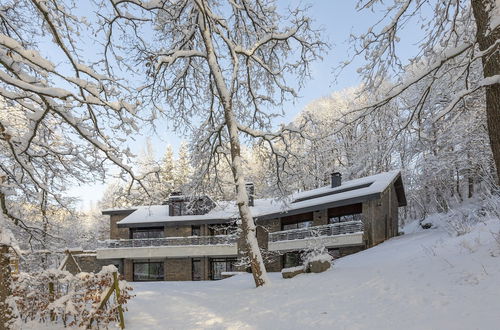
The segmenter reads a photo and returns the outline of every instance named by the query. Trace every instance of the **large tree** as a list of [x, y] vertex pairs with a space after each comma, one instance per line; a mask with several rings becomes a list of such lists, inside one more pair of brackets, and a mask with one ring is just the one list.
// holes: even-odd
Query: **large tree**
[[[356, 7], [360, 10], [371, 10], [383, 13], [375, 25], [371, 26], [367, 33], [351, 38], [355, 48], [354, 57], [364, 55], [366, 64], [358, 69], [363, 78], [366, 93], [377, 90], [382, 81], [396, 77], [396, 85], [371, 106], [362, 109], [361, 116], [390, 102], [397, 99], [414, 85], [420, 84], [422, 92], [416, 103], [412, 105], [412, 120], [420, 119], [423, 107], [440, 78], [452, 70], [456, 73], [451, 81], [465, 81], [462, 88], [449, 96], [446, 105], [426, 118], [430, 121], [450, 120], [461, 114], [458, 105], [485, 92], [487, 123], [490, 143], [496, 167], [497, 183], [500, 178], [500, 7], [498, 0], [451, 0], [441, 1], [419, 0], [409, 0], [386, 2], [379, 0], [361, 0]], [[409, 79], [404, 73], [408, 68], [400, 53], [398, 44], [401, 39], [408, 38], [410, 29], [417, 40], [419, 50], [406, 61], [412, 65], [419, 63], [426, 64]], [[477, 80], [469, 73], [476, 63], [480, 63], [482, 70], [482, 79]], [[342, 67], [351, 63], [347, 61]]]
[[[242, 223], [242, 231], [256, 286], [264, 285], [268, 280], [255, 235], [256, 228], [248, 202], [248, 197], [245, 187], [245, 176], [241, 152], [241, 136], [265, 140], [271, 145], [281, 135], [267, 133], [271, 126], [273, 116], [268, 109], [282, 104], [285, 99], [296, 96], [296, 89], [309, 74], [309, 64], [318, 58], [318, 52], [324, 47], [317, 32], [311, 28], [311, 21], [301, 9], [294, 9], [281, 16], [274, 1], [251, 0], [223, 1], [183, 0], [177, 1], [153, 1], [119, 0], [111, 2], [113, 13], [101, 12], [105, 34], [108, 38], [106, 45], [107, 62], [111, 65], [116, 62], [132, 67], [144, 68], [148, 78], [141, 90], [142, 99], [164, 113], [183, 130], [187, 129], [193, 134], [193, 153], [197, 169], [201, 169], [200, 179], [217, 170], [217, 165], [226, 160], [230, 163], [237, 197], [236, 201]], [[102, 1], [103, 8], [108, 5], [109, 1]], [[274, 154], [278, 159], [282, 159], [282, 154]], [[289, 84], [296, 79], [297, 85]]]
[[2, 2], [0, 10], [0, 242], [0, 328], [8, 328], [12, 323], [5, 299], [9, 292], [8, 267], [6, 252], [12, 245], [12, 238], [6, 227], [14, 223], [28, 232], [28, 239], [43, 239], [48, 234], [43, 227], [31, 226], [25, 220], [34, 214], [48, 220], [47, 210], [51, 208], [67, 208], [69, 201], [62, 196], [67, 187], [97, 179], [102, 179], [105, 172], [105, 160], [115, 164], [134, 181], [135, 177], [126, 163], [127, 150], [120, 149], [121, 138], [137, 130], [135, 108], [119, 96], [127, 91], [108, 75], [102, 75], [103, 68], [82, 60], [81, 48], [85, 45], [87, 35], [86, 23], [71, 13], [72, 9], [67, 2], [59, 1], [16, 0]]

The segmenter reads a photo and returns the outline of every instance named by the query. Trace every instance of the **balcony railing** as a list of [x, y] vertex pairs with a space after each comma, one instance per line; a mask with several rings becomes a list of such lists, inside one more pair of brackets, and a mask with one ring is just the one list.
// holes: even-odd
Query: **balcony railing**
[[354, 233], [363, 232], [363, 223], [360, 221], [350, 221], [348, 222], [344, 222], [326, 225], [297, 229], [288, 230], [276, 232], [269, 233], [269, 241], [274, 242], [309, 238], [340, 235]]
[[178, 237], [155, 238], [143, 239], [130, 239], [108, 240], [104, 242], [104, 248], [124, 248], [143, 247], [166, 246], [187, 246], [194, 245], [192, 246], [207, 245], [231, 245], [236, 243], [237, 237], [234, 235], [220, 235], [216, 236], [200, 236]]

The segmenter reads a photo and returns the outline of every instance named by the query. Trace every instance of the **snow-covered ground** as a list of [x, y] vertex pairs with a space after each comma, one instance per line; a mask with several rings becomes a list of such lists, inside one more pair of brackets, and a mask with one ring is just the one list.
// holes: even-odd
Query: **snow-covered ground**
[[458, 237], [452, 237], [442, 229], [432, 229], [404, 235], [390, 240], [369, 250], [337, 260], [331, 269], [321, 274], [304, 274], [288, 280], [281, 279], [280, 274], [271, 274], [272, 286], [255, 289], [251, 275], [247, 274], [220, 281], [208, 282], [171, 282], [133, 283], [136, 296], [130, 303], [126, 315], [126, 329], [476, 329], [500, 329], [500, 249], [491, 232], [498, 233], [500, 221], [494, 220], [476, 226], [472, 232]]

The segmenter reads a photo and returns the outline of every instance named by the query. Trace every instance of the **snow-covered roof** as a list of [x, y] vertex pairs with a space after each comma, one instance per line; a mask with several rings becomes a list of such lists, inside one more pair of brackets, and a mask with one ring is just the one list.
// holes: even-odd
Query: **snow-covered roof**
[[[391, 184], [400, 179], [400, 171], [392, 171], [344, 182], [338, 187], [327, 186], [302, 192], [294, 193], [285, 200], [267, 199], [254, 199], [254, 206], [250, 207], [253, 216], [259, 219], [264, 219], [301, 213], [327, 208], [353, 204], [380, 198], [380, 194]], [[169, 205], [160, 205], [140, 206], [126, 210], [137, 209], [117, 223], [121, 227], [128, 227], [175, 225], [187, 222], [194, 223], [209, 223], [226, 222], [238, 218], [239, 214], [236, 205], [231, 202], [222, 202], [209, 212], [202, 215], [191, 215], [169, 216]], [[402, 185], [398, 194], [399, 205], [404, 206], [406, 202]], [[125, 210], [115, 210], [120, 213]]]
[[131, 213], [137, 209], [137, 207], [130, 207], [126, 208], [110, 208], [102, 210], [101, 213], [104, 215], [118, 214], [122, 214]]

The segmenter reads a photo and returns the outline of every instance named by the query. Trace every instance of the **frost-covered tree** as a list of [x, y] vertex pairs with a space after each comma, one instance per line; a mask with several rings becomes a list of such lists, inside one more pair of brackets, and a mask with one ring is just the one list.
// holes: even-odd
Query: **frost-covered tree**
[[[255, 235], [255, 226], [248, 204], [248, 198], [245, 188], [245, 176], [241, 154], [241, 136], [265, 140], [271, 145], [280, 135], [265, 132], [270, 128], [272, 116], [267, 110], [268, 106], [278, 106], [289, 96], [296, 97], [296, 91], [289, 83], [291, 75], [295, 75], [300, 84], [309, 74], [309, 63], [318, 58], [318, 53], [324, 45], [318, 38], [318, 33], [311, 28], [311, 21], [301, 9], [294, 9], [281, 16], [274, 1], [246, 0], [213, 2], [197, 0], [165, 1], [146, 1], [124, 0], [111, 2], [112, 13], [101, 12], [105, 36], [108, 36], [107, 55], [116, 54], [114, 58], [107, 57], [108, 63], [120, 62], [129, 67], [141, 67], [148, 78], [142, 89], [141, 97], [157, 109], [171, 109], [165, 113], [183, 129], [189, 129], [193, 137], [193, 151], [196, 167], [203, 170], [197, 175], [200, 180], [207, 176], [222, 159], [230, 161], [244, 236], [256, 286], [261, 286], [268, 281]], [[152, 30], [153, 34], [145, 37], [143, 32]], [[127, 38], [127, 45], [120, 42], [121, 37]]]
[[191, 161], [191, 157], [188, 143], [182, 142], [179, 148], [178, 155], [173, 173], [174, 173], [174, 189], [181, 190], [181, 192], [190, 181], [191, 179], [192, 170]]
[[[103, 67], [83, 60], [80, 46], [85, 44], [88, 30], [84, 21], [72, 14], [69, 2], [55, 0], [45, 1], [32, 1], [28, 0], [12, 1], [6, 0], [0, 6], [0, 210], [0, 247], [11, 244], [12, 240], [5, 228], [5, 222], [10, 221], [26, 231], [31, 238], [39, 239], [46, 234], [42, 228], [27, 225], [24, 205], [30, 205], [29, 210], [44, 218], [46, 209], [68, 207], [68, 201], [61, 193], [76, 182], [82, 183], [103, 178], [106, 161], [114, 164], [135, 181], [135, 177], [125, 162], [129, 152], [120, 148], [121, 138], [137, 131], [135, 108], [121, 96], [126, 94], [126, 88], [117, 83]], [[9, 282], [4, 278], [0, 283], [0, 327], [8, 326], [5, 298]], [[0, 265], [4, 267], [6, 255], [0, 252]], [[0, 272], [4, 274], [6, 270], [2, 268]]]
[[175, 179], [174, 172], [175, 168], [174, 155], [173, 149], [171, 145], [168, 145], [166, 149], [165, 153], [161, 162], [160, 176], [161, 182], [161, 189], [162, 199], [166, 200], [170, 194], [175, 188]]
[[[450, 1], [407, 0], [386, 2], [379, 0], [361, 0], [356, 7], [360, 10], [371, 10], [383, 13], [377, 24], [369, 28], [368, 32], [359, 36], [353, 36], [351, 40], [356, 46], [354, 56], [364, 56], [366, 64], [358, 69], [364, 80], [364, 92], [376, 91], [383, 81], [396, 77], [396, 84], [369, 107], [361, 110], [362, 115], [398, 98], [416, 84], [420, 84], [422, 92], [411, 109], [410, 120], [421, 119], [421, 107], [428, 102], [431, 90], [435, 89], [440, 77], [446, 76], [454, 68], [455, 76], [447, 76], [454, 82], [460, 80], [464, 82], [461, 88], [454, 91], [442, 106], [427, 114], [428, 121], [451, 120], [460, 114], [459, 105], [480, 93], [484, 93], [486, 115], [490, 146], [496, 166], [496, 181], [500, 180], [500, 53], [499, 49], [500, 31], [500, 3], [496, 0], [468, 0]], [[417, 34], [419, 51], [407, 61], [409, 65], [425, 61], [425, 65], [410, 77], [403, 74], [407, 68], [399, 53], [398, 42], [409, 26], [418, 26], [422, 30]], [[480, 79], [474, 79], [469, 73], [476, 63], [481, 67]], [[343, 66], [351, 62], [347, 61]]]

